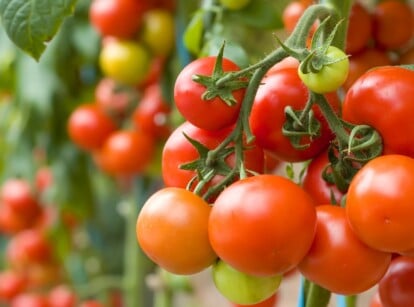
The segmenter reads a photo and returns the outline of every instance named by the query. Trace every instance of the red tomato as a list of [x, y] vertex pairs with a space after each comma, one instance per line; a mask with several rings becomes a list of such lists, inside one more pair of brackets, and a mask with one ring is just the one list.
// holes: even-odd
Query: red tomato
[[72, 289], [67, 286], [63, 284], [56, 286], [50, 291], [48, 295], [48, 299], [50, 306], [57, 307], [74, 307], [76, 306], [77, 298], [76, 294]]
[[379, 283], [379, 292], [382, 304], [386, 307], [393, 307], [412, 306], [414, 301], [414, 290], [413, 286], [414, 282], [414, 257], [409, 257], [401, 256], [395, 258], [392, 260], [387, 272]]
[[[297, 23], [304, 12], [310, 4], [305, 1], [291, 1], [284, 9], [282, 15], [283, 24], [286, 31], [289, 33], [293, 32], [295, 28]], [[316, 29], [316, 25], [314, 25], [311, 32], [314, 32]], [[309, 34], [312, 35], [312, 33]]]
[[297, 69], [299, 65], [299, 61], [295, 58], [291, 56], [288, 56], [279, 62], [274, 65], [268, 70], [267, 75], [267, 76], [272, 74], [280, 70], [287, 68], [293, 68]]
[[324, 170], [329, 164], [328, 156], [327, 152], [323, 152], [312, 160], [308, 166], [305, 174], [303, 178], [302, 185], [303, 189], [311, 195], [314, 199], [316, 203], [320, 205], [325, 204], [332, 203], [332, 197], [335, 201], [335, 203], [340, 204], [344, 193], [337, 188], [335, 184], [328, 183], [322, 176]]
[[84, 104], [79, 106], [73, 111], [68, 120], [67, 128], [70, 139], [78, 146], [83, 149], [88, 151], [92, 151], [100, 148], [106, 140], [110, 134], [116, 130], [116, 125], [108, 115], [96, 104]]
[[414, 21], [412, 9], [409, 4], [403, 1], [395, 0], [385, 0], [377, 4], [374, 9], [373, 13], [374, 26], [373, 31], [374, 29], [373, 35], [376, 42], [377, 43], [384, 48], [389, 49], [397, 49], [405, 46], [410, 41], [413, 36]]
[[309, 251], [305, 257], [299, 265], [299, 270], [304, 277], [334, 293], [349, 295], [357, 294], [367, 290], [375, 285], [382, 277], [385, 273], [391, 260], [391, 254], [378, 251], [371, 248], [362, 243], [349, 226], [346, 216], [344, 208], [332, 205], [321, 205], [316, 208], [317, 214], [317, 222], [315, 238]]
[[[187, 121], [200, 128], [208, 130], [219, 130], [225, 127], [232, 125], [236, 122], [240, 109], [242, 101], [244, 97], [245, 89], [239, 89], [232, 92], [236, 104], [232, 106], [227, 105], [219, 96], [208, 100], [203, 99], [202, 96], [206, 90], [206, 87], [199, 83], [193, 81], [193, 76], [198, 75], [209, 76], [213, 73], [213, 69], [216, 61], [215, 55], [210, 57], [200, 58], [187, 65], [179, 74], [176, 80], [174, 88], [174, 97], [177, 108], [181, 114], [185, 117]], [[223, 58], [222, 66], [224, 72], [238, 71], [239, 67], [229, 59]]]
[[21, 293], [25, 290], [27, 284], [26, 279], [22, 274], [9, 270], [7, 271], [2, 271], [0, 274], [0, 303], [5, 301], [9, 301], [16, 296]]
[[247, 305], [233, 304], [233, 307], [275, 307], [277, 303], [278, 299], [278, 295], [279, 294], [275, 293], [267, 299], [259, 303], [251, 305]]
[[[325, 149], [326, 149], [333, 135], [318, 107], [314, 105], [313, 109], [315, 116], [321, 123], [321, 135], [313, 140], [308, 148], [303, 150], [295, 149], [288, 138], [283, 135], [282, 128], [285, 122], [285, 107], [290, 106], [296, 110], [301, 110], [305, 107], [309, 94], [307, 89], [298, 76], [296, 68], [287, 68], [275, 72], [264, 79], [262, 84], [258, 90], [253, 104], [250, 116], [250, 125], [253, 133], [256, 137], [257, 144], [274, 155], [282, 161], [295, 162], [303, 161], [311, 158], [315, 156]], [[339, 105], [339, 101], [336, 95], [329, 95], [330, 102], [333, 108], [337, 109]], [[308, 143], [310, 138], [305, 138]]]
[[46, 297], [40, 294], [34, 293], [24, 293], [15, 297], [11, 302], [10, 307], [50, 307], [49, 305]]
[[154, 136], [156, 138], [166, 138], [170, 134], [171, 130], [168, 120], [168, 116], [171, 110], [171, 109], [167, 102], [163, 98], [160, 86], [157, 84], [153, 84], [145, 89], [143, 95], [132, 116], [133, 124], [139, 129]]
[[259, 175], [237, 181], [229, 186], [219, 195], [214, 204], [210, 216], [208, 228], [211, 245], [219, 257], [237, 270], [249, 274], [259, 276], [270, 276], [284, 273], [295, 267], [303, 258], [309, 249], [314, 236], [316, 220], [315, 205], [310, 196], [293, 182], [283, 177], [274, 175]]
[[109, 136], [98, 155], [99, 157], [99, 164], [105, 172], [114, 175], [119, 175], [124, 176], [133, 175], [144, 171], [151, 161], [155, 150], [155, 143], [153, 137], [142, 131], [119, 130]]
[[90, 11], [90, 22], [102, 36], [113, 36], [121, 38], [128, 38], [133, 36], [138, 30], [141, 24], [143, 14], [145, 10], [145, 1], [133, 0], [95, 0], [91, 2]]
[[177, 274], [193, 274], [201, 271], [213, 264], [217, 257], [210, 245], [207, 229], [208, 219], [210, 214], [211, 208], [202, 198], [187, 190], [179, 188], [164, 188], [155, 193], [147, 200], [138, 216], [136, 227], [136, 232], [138, 241], [142, 249], [147, 255], [151, 259], [157, 264], [168, 271]]
[[103, 305], [99, 302], [95, 300], [87, 300], [89, 301], [85, 301], [81, 303], [79, 307], [103, 307]]
[[391, 65], [392, 61], [386, 51], [375, 48], [367, 48], [354, 55], [349, 58], [349, 71], [347, 79], [342, 86], [346, 91], [354, 84], [357, 79], [370, 69], [375, 67]]
[[347, 216], [352, 228], [360, 239], [373, 248], [384, 251], [397, 253], [407, 251], [414, 249], [414, 222], [414, 212], [413, 208], [414, 198], [414, 190], [412, 186], [414, 183], [414, 159], [400, 155], [386, 155], [375, 158], [362, 167], [351, 181], [346, 199]]
[[113, 79], [108, 78], [104, 78], [100, 80], [95, 89], [95, 97], [96, 103], [105, 113], [120, 119], [124, 118], [129, 112], [138, 102], [138, 94], [136, 90], [132, 87], [121, 84]]
[[0, 232], [6, 234], [14, 234], [22, 230], [27, 229], [33, 227], [37, 223], [37, 219], [23, 217], [17, 212], [13, 210], [8, 206], [0, 203]]
[[414, 121], [412, 120], [414, 113], [414, 106], [411, 97], [414, 97], [414, 72], [397, 66], [387, 66], [375, 68], [367, 72], [359, 78], [347, 92], [343, 105], [343, 119], [355, 124], [364, 124], [369, 125], [376, 129], [383, 138], [383, 154], [400, 154], [414, 157], [414, 143], [411, 141], [414, 136]]
[[354, 2], [351, 8], [348, 24], [345, 53], [350, 54], [355, 54], [360, 51], [364, 49], [368, 44], [372, 37], [372, 18], [370, 13], [360, 2]]
[[[169, 186], [185, 188], [194, 176], [196, 176], [196, 172], [187, 170], [180, 169], [180, 165], [191, 162], [199, 158], [199, 154], [193, 145], [184, 137], [183, 133], [202, 144], [209, 149], [214, 149], [226, 138], [231, 131], [231, 128], [227, 128], [217, 131], [209, 131], [198, 128], [188, 122], [184, 122], [169, 137], [164, 146], [162, 156], [162, 174], [165, 185]], [[245, 151], [245, 168], [258, 173], [262, 173], [264, 169], [264, 155], [261, 148], [254, 146], [252, 148]], [[234, 166], [234, 153], [226, 159], [228, 166]]]

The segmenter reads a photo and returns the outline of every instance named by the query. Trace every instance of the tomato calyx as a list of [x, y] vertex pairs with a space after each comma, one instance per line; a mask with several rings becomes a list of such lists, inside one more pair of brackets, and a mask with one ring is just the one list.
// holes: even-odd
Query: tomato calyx
[[224, 76], [232, 73], [224, 73], [222, 63], [225, 43], [224, 42], [217, 56], [213, 72], [211, 76], [199, 75], [194, 75], [192, 78], [193, 81], [199, 83], [205, 87], [206, 87], [206, 91], [203, 93], [202, 98], [204, 100], [211, 100], [217, 97], [221, 98], [225, 104], [229, 106], [233, 106], [237, 104], [235, 97], [233, 96], [233, 92], [239, 89], [246, 88], [249, 83], [248, 80], [244, 80], [239, 78], [229, 80], [225, 82], [220, 82]]

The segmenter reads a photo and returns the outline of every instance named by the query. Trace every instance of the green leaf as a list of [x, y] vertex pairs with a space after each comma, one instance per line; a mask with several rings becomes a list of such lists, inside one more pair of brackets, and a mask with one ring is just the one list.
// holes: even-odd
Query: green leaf
[[65, 17], [70, 16], [74, 11], [77, 0], [0, 0], [0, 12], [3, 24], [8, 35], [15, 44], [38, 61], [46, 47], [48, 42], [52, 39], [59, 29]]
[[192, 19], [188, 25], [185, 32], [184, 31], [183, 40], [184, 44], [188, 51], [196, 55], [200, 52], [201, 47], [202, 43], [203, 32], [204, 28], [203, 23], [204, 11], [198, 10], [194, 15]]

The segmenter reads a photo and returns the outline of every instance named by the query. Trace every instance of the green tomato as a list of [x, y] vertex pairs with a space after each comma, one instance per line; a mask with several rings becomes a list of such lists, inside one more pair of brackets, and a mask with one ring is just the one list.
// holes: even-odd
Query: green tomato
[[265, 277], [249, 275], [234, 269], [230, 265], [220, 260], [214, 264], [212, 270], [214, 283], [219, 292], [230, 301], [237, 304], [246, 305], [255, 304], [265, 300], [274, 294], [278, 289], [282, 279], [282, 275], [268, 276]]
[[148, 51], [140, 44], [133, 41], [112, 39], [103, 44], [99, 57], [99, 62], [102, 72], [105, 76], [113, 79], [121, 83], [131, 85], [136, 85], [143, 81], [146, 77], [150, 68], [150, 56]]
[[220, 0], [221, 5], [226, 8], [230, 10], [239, 10], [243, 8], [249, 4], [250, 2], [250, 0]]
[[326, 54], [329, 58], [334, 59], [343, 59], [339, 61], [325, 66], [318, 72], [313, 72], [303, 73], [299, 65], [298, 74], [303, 83], [312, 91], [319, 94], [335, 91], [344, 83], [347, 78], [349, 70], [349, 60], [344, 52], [340, 49], [331, 45], [327, 50]]

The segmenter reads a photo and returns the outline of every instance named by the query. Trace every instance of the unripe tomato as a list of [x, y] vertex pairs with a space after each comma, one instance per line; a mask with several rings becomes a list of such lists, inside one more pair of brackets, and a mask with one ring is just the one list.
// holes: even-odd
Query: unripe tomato
[[137, 42], [126, 40], [110, 40], [103, 44], [99, 57], [100, 68], [105, 76], [113, 79], [121, 83], [132, 85], [137, 85], [145, 79], [150, 67], [150, 55], [143, 45]]

